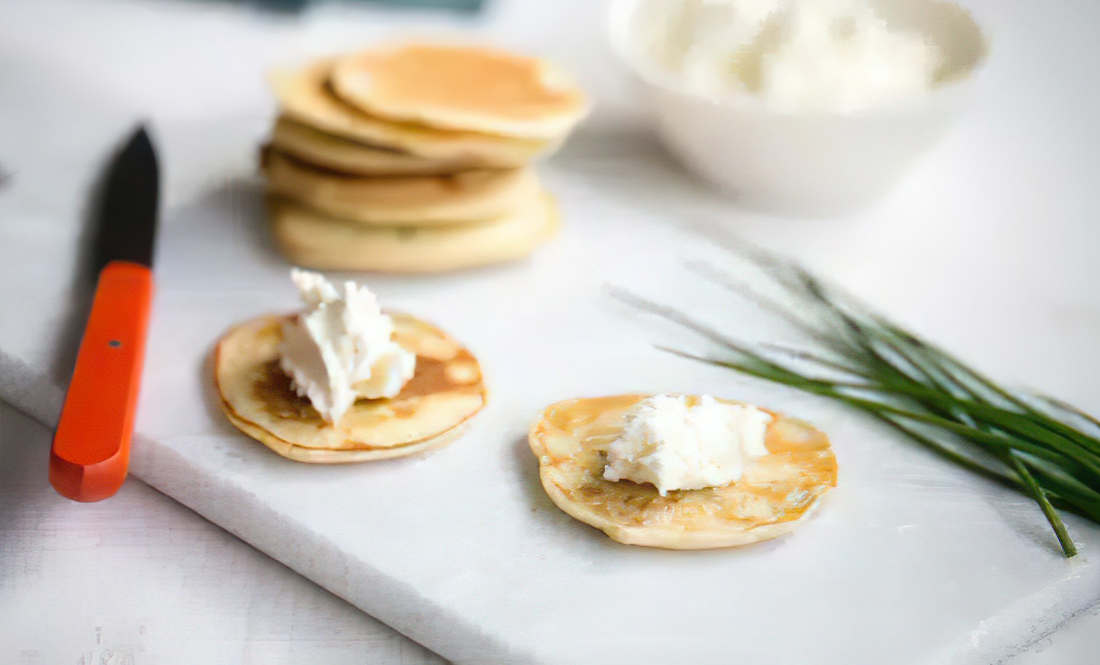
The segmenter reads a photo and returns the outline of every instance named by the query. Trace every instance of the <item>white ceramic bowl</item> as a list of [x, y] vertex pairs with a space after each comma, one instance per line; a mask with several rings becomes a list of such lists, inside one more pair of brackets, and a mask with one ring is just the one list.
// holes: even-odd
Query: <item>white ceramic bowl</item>
[[690, 169], [751, 207], [787, 213], [824, 214], [859, 207], [883, 193], [922, 150], [930, 146], [965, 105], [975, 74], [985, 60], [988, 45], [980, 29], [966, 11], [953, 4], [928, 0], [879, 0], [874, 3], [888, 23], [923, 32], [945, 51], [946, 77], [928, 93], [902, 103], [844, 114], [824, 112], [789, 113], [770, 109], [749, 93], [715, 99], [690, 90], [671, 72], [665, 71], [643, 53], [638, 45], [636, 21], [643, 20], [647, 0], [613, 0], [609, 18], [610, 39], [616, 53], [640, 79], [653, 104], [659, 133], [668, 147]]

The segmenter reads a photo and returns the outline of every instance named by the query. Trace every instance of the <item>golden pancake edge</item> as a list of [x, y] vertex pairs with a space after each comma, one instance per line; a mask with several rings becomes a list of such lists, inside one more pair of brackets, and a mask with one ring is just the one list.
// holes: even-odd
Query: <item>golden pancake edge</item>
[[276, 70], [269, 77], [281, 114], [324, 133], [376, 147], [394, 150], [429, 159], [475, 161], [482, 165], [505, 168], [524, 165], [556, 147], [556, 141], [514, 138], [467, 131], [443, 130], [408, 122], [394, 122], [365, 113], [336, 97], [329, 88], [328, 78], [335, 59], [326, 59], [301, 67]]
[[334, 218], [386, 226], [427, 226], [489, 220], [501, 217], [517, 209], [524, 200], [538, 195], [540, 188], [533, 169], [529, 167], [519, 168], [463, 171], [444, 175], [357, 176], [322, 169], [269, 149], [262, 160], [269, 191], [300, 203]]
[[272, 234], [282, 253], [295, 265], [321, 270], [372, 271], [403, 273], [439, 272], [477, 267], [519, 259], [528, 255], [555, 233], [559, 222], [555, 203], [547, 193], [539, 192], [514, 211], [497, 219], [469, 224], [440, 225], [425, 227], [397, 226], [371, 226], [330, 217], [294, 202], [275, 197], [268, 199], [269, 217]]

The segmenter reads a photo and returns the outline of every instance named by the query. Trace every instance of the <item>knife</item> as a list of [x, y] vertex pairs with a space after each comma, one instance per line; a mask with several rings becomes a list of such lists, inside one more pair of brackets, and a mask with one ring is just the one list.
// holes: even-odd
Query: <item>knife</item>
[[94, 298], [53, 442], [49, 467], [49, 480], [58, 493], [71, 499], [88, 502], [101, 500], [114, 495], [125, 481], [153, 290], [152, 265], [158, 201], [158, 169], [155, 151], [143, 125], [137, 129], [109, 164], [101, 202], [93, 220], [97, 225], [92, 264], [98, 276]]

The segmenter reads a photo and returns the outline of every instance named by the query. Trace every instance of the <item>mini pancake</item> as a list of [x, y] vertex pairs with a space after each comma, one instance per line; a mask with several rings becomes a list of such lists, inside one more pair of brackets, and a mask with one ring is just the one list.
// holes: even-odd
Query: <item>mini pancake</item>
[[354, 176], [320, 169], [270, 150], [263, 161], [270, 190], [333, 217], [370, 224], [421, 226], [465, 222], [498, 218], [515, 209], [525, 200], [537, 195], [540, 190], [534, 171], [529, 168], [467, 171], [449, 175], [418, 175], [387, 177]]
[[567, 514], [601, 530], [620, 543], [672, 549], [705, 549], [744, 545], [774, 538], [792, 530], [814, 510], [823, 494], [836, 485], [837, 464], [826, 435], [807, 424], [775, 413], [765, 435], [769, 454], [750, 463], [741, 479], [726, 486], [693, 490], [675, 490], [662, 497], [653, 485], [603, 479], [607, 446], [620, 435], [626, 410], [649, 395], [621, 395], [597, 398], [567, 400], [549, 406], [529, 430], [529, 445], [539, 461], [541, 483], [552, 501]]
[[296, 265], [324, 270], [403, 272], [435, 272], [467, 268], [515, 260], [527, 255], [553, 234], [558, 225], [556, 207], [549, 195], [542, 193], [523, 203], [515, 212], [489, 222], [420, 228], [404, 226], [369, 226], [328, 217], [295, 203], [282, 199], [269, 199], [270, 220], [274, 237], [286, 257]]
[[398, 121], [413, 122], [442, 129], [465, 130], [522, 138], [560, 139], [586, 114], [587, 103], [583, 94], [563, 72], [540, 60], [484, 47], [449, 45], [409, 44], [369, 50], [337, 60], [330, 79], [334, 93], [349, 104], [371, 114]]
[[322, 132], [286, 117], [279, 117], [275, 123], [271, 138], [271, 145], [278, 151], [319, 167], [354, 175], [421, 175], [444, 174], [467, 170], [495, 166], [473, 156], [444, 159], [424, 157], [390, 149], [377, 147]]
[[337, 424], [326, 423], [306, 398], [296, 395], [287, 376], [278, 366], [278, 346], [282, 338], [281, 324], [290, 316], [263, 316], [234, 327], [219, 341], [215, 353], [215, 383], [224, 413], [236, 427], [282, 456], [301, 462], [334, 463], [367, 461], [408, 455], [446, 444], [458, 436], [464, 426], [484, 405], [488, 396], [477, 359], [439, 328], [404, 314], [391, 314], [395, 325], [394, 341], [418, 354], [415, 374], [398, 395], [391, 399], [358, 400]]
[[471, 159], [484, 165], [504, 168], [524, 165], [543, 153], [551, 151], [557, 146], [552, 141], [502, 137], [473, 132], [441, 130], [411, 123], [392, 122], [365, 113], [343, 102], [329, 91], [328, 80], [333, 61], [325, 60], [297, 70], [280, 70], [271, 76], [274, 92], [283, 114], [301, 123], [330, 134], [378, 147], [391, 149], [431, 159]]

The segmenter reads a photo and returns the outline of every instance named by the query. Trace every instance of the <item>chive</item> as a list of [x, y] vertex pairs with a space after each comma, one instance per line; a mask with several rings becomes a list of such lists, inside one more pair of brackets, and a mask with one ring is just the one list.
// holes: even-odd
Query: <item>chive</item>
[[1011, 452], [1007, 454], [1019, 476], [1039, 503], [1041, 509], [1054, 531], [1065, 556], [1070, 557], [1075, 556], [1077, 552], [1076, 548], [1069, 536], [1062, 521], [1049, 502], [1043, 490], [1015, 455]]
[[[725, 248], [748, 262], [793, 304], [786, 304], [705, 263], [687, 263], [691, 271], [781, 318], [806, 338], [828, 350], [829, 354], [772, 343], [750, 345], [678, 310], [614, 288], [611, 295], [632, 306], [664, 318], [719, 345], [729, 357], [713, 358], [662, 346], [660, 350], [794, 388], [839, 402], [872, 416], [947, 461], [1032, 498], [1045, 517], [1066, 557], [1074, 556], [1077, 550], [1057, 510], [1070, 511], [1100, 525], [1100, 438], [1075, 426], [1083, 422], [1100, 432], [1100, 419], [1060, 400], [1036, 394], [1030, 403], [935, 345], [925, 341], [792, 262], [745, 245], [727, 244]], [[833, 378], [813, 375], [775, 359], [776, 353], [829, 372]], [[964, 451], [968, 448], [991, 455], [986, 463]], [[939, 439], [944, 434], [959, 444], [953, 448]]]

